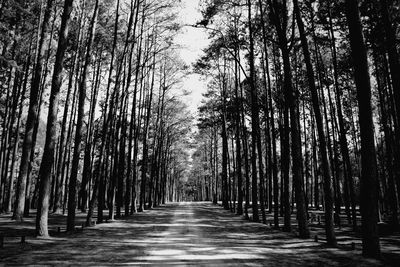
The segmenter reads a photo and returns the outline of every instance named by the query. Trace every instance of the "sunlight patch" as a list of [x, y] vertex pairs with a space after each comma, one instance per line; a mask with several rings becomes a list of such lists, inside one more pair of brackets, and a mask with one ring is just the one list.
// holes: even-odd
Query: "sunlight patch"
[[151, 256], [152, 255], [157, 256], [164, 256], [179, 255], [186, 254], [186, 252], [182, 250], [172, 249], [162, 249], [164, 250], [150, 251]]
[[226, 254], [202, 255], [188, 254], [184, 255], [183, 256], [180, 250], [178, 254], [170, 255], [157, 255], [142, 257], [138, 259], [142, 260], [153, 261], [176, 260], [192, 261], [195, 260], [230, 260], [235, 259], [239, 260], [260, 259], [264, 258], [260, 255], [256, 254], [242, 254], [238, 253]]

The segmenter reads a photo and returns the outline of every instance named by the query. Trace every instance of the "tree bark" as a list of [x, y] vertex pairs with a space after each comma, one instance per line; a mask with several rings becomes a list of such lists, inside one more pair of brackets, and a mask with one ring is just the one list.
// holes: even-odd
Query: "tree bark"
[[40, 185], [38, 206], [36, 220], [36, 235], [45, 237], [49, 236], [47, 227], [48, 219], [49, 202], [50, 188], [51, 169], [54, 162], [54, 153], [57, 136], [57, 119], [59, 96], [60, 90], [62, 83], [62, 76], [64, 56], [67, 45], [70, 15], [72, 11], [73, 0], [65, 0], [62, 14], [58, 45], [56, 56], [56, 60], [54, 66], [48, 116], [47, 123], [45, 148], [44, 149], [42, 161], [39, 174], [39, 181]]
[[378, 219], [377, 188], [377, 168], [374, 135], [374, 126], [372, 118], [370, 77], [367, 56], [367, 49], [364, 40], [359, 12], [358, 0], [345, 0], [347, 22], [349, 29], [349, 34], [354, 70], [354, 75], [357, 92], [357, 98], [359, 106], [359, 117], [361, 141], [361, 175], [360, 182], [361, 186], [360, 191], [360, 205], [362, 221], [362, 233], [363, 255], [367, 257], [380, 258], [380, 252], [379, 237], [377, 223]]
[[39, 90], [42, 73], [42, 69], [44, 58], [44, 42], [47, 38], [51, 12], [54, 0], [48, 0], [44, 14], [40, 38], [37, 51], [36, 63], [31, 86], [30, 99], [28, 114], [25, 131], [19, 174], [17, 184], [16, 198], [14, 207], [13, 220], [22, 221], [24, 211], [25, 203], [26, 186], [29, 164], [30, 155], [32, 150], [32, 139], [35, 122], [38, 118]]

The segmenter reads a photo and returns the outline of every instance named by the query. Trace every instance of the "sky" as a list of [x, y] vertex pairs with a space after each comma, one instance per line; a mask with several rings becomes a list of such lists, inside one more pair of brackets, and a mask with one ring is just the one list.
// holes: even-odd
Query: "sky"
[[[190, 25], [194, 25], [201, 20], [201, 14], [199, 10], [199, 0], [182, 0], [181, 9], [179, 12], [179, 19], [182, 24], [185, 25], [182, 29], [180, 34], [175, 37], [175, 42], [181, 46], [179, 53], [183, 61], [190, 67], [202, 54], [203, 49], [206, 48], [209, 42], [207, 33], [204, 29], [188, 26]], [[186, 76], [182, 82], [182, 88], [191, 93], [184, 99], [192, 112], [196, 112], [198, 107], [201, 103], [202, 95], [206, 90], [206, 81], [200, 75], [192, 73]]]

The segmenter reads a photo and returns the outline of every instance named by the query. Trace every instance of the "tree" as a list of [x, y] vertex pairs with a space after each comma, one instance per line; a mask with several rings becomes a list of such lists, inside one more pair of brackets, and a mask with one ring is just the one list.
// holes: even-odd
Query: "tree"
[[25, 134], [22, 148], [22, 152], [19, 175], [18, 174], [16, 197], [14, 209], [13, 218], [18, 221], [22, 221], [24, 211], [26, 187], [26, 182], [28, 174], [29, 162], [31, 155], [33, 139], [33, 132], [35, 123], [38, 118], [39, 92], [40, 81], [42, 74], [42, 69], [44, 61], [44, 42], [48, 37], [48, 33], [47, 33], [50, 21], [51, 12], [54, 0], [48, 0], [46, 6], [44, 13], [39, 43], [37, 49], [36, 63], [30, 92], [30, 101], [27, 120], [25, 128]]
[[294, 10], [301, 40], [307, 71], [308, 83], [312, 98], [313, 109], [317, 126], [318, 138], [320, 147], [319, 149], [321, 157], [324, 181], [325, 211], [325, 226], [328, 245], [337, 246], [333, 223], [333, 199], [332, 178], [330, 172], [330, 168], [328, 160], [325, 134], [323, 128], [323, 122], [320, 107], [320, 102], [318, 98], [318, 93], [315, 84], [314, 71], [312, 66], [310, 53], [309, 51], [307, 38], [305, 34], [304, 26], [301, 15], [298, 0], [294, 0]]
[[50, 185], [51, 172], [52, 166], [55, 160], [54, 155], [55, 146], [57, 138], [57, 119], [59, 96], [60, 90], [62, 83], [62, 76], [64, 56], [67, 45], [68, 35], [68, 26], [72, 9], [73, 0], [65, 0], [62, 15], [56, 59], [54, 66], [54, 69], [52, 83], [48, 117], [47, 121], [46, 140], [43, 159], [41, 164], [39, 177], [40, 185], [39, 198], [36, 221], [36, 235], [41, 236], [48, 237], [48, 215], [49, 207]]
[[98, 11], [100, 1], [96, 0], [94, 8], [93, 15], [90, 22], [89, 28], [89, 32], [88, 41], [86, 49], [85, 62], [83, 67], [81, 80], [79, 86], [78, 118], [76, 128], [75, 142], [72, 163], [71, 175], [69, 183], [69, 189], [67, 226], [67, 231], [73, 231], [75, 228], [75, 221], [76, 199], [76, 189], [77, 175], [79, 167], [79, 163], [81, 151], [81, 143], [83, 132], [82, 125], [83, 125], [85, 101], [86, 99], [86, 76], [88, 71], [88, 67], [91, 63], [91, 56], [92, 45], [94, 37]]
[[374, 126], [372, 118], [371, 97], [371, 88], [366, 46], [364, 40], [359, 12], [358, 0], [346, 0], [346, 14], [349, 31], [349, 35], [351, 47], [354, 70], [354, 76], [357, 89], [357, 97], [360, 111], [359, 115], [361, 142], [361, 165], [362, 163], [361, 173], [360, 204], [362, 220], [362, 227], [363, 255], [369, 257], [380, 258], [380, 248], [377, 221], [378, 223], [377, 198], [377, 168], [374, 135]]
[[[299, 116], [299, 112], [297, 98], [297, 94], [293, 88], [292, 79], [292, 74], [289, 51], [287, 36], [286, 37], [287, 19], [286, 14], [287, 10], [286, 1], [284, 4], [269, 0], [269, 3], [271, 16], [277, 32], [279, 45], [282, 53], [284, 72], [284, 76], [285, 118], [285, 132], [284, 143], [285, 151], [282, 152], [288, 157], [289, 147], [289, 114], [286, 114], [290, 111], [291, 150], [293, 167], [292, 168], [293, 182], [295, 190], [297, 217], [299, 224], [299, 233], [301, 238], [308, 238], [310, 234], [308, 226], [303, 185], [302, 172], [302, 167], [300, 162], [302, 162], [301, 145], [299, 124], [298, 120]], [[288, 219], [290, 220], [290, 213], [285, 220], [285, 224], [286, 230], [290, 230], [290, 223]], [[289, 168], [289, 159], [287, 159], [284, 168]], [[288, 179], [286, 176], [286, 182], [285, 187], [288, 187]], [[289, 212], [286, 204], [286, 214]], [[289, 175], [287, 170], [285, 176]], [[286, 195], [286, 201], [288, 201], [288, 196]], [[283, 16], [282, 21], [280, 18]]]

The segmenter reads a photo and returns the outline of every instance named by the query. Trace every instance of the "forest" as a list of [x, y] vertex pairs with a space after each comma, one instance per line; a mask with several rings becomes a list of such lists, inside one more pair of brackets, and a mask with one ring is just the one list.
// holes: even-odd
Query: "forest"
[[[381, 260], [387, 254], [381, 238], [390, 237], [395, 251], [399, 254], [400, 152], [400, 2], [384, 0], [341, 0], [333, 1], [311, 0], [181, 0], [1, 0], [0, 9], [0, 224], [7, 222], [7, 227], [0, 226], [0, 255], [5, 237], [13, 236], [24, 223], [31, 222], [32, 236], [46, 239], [56, 235], [52, 218], [59, 216], [65, 232], [75, 234], [82, 220], [82, 228], [97, 229], [99, 225], [138, 219], [149, 214], [156, 218], [170, 207], [176, 214], [183, 202], [209, 202], [246, 222], [253, 222], [280, 233], [294, 234], [293, 239], [321, 241], [327, 247], [341, 250], [343, 237], [349, 233], [360, 245], [358, 251], [363, 257]], [[181, 46], [175, 38], [188, 28], [207, 33], [209, 43], [189, 66], [180, 56]], [[197, 88], [184, 88], [182, 81], [189, 75], [199, 75], [206, 87], [199, 105], [194, 111], [186, 97]], [[201, 17], [188, 24], [182, 22], [180, 8], [186, 2], [195, 2]], [[186, 224], [194, 223], [201, 209], [214, 210], [214, 205], [186, 204]], [[314, 227], [322, 228], [317, 235]]]

